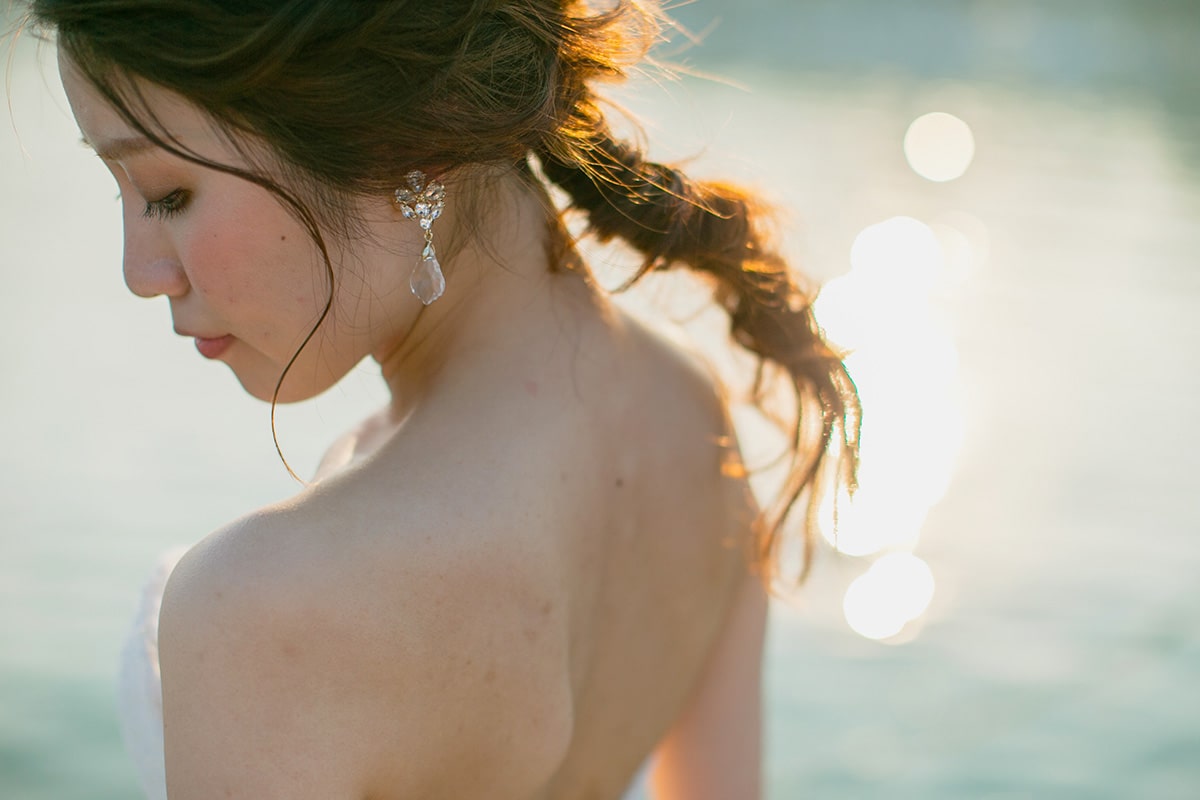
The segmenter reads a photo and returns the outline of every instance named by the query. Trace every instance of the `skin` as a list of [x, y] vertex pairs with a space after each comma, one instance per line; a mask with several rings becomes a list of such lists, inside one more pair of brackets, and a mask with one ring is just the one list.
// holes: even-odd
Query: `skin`
[[[406, 286], [422, 237], [386, 198], [362, 198], [360, 210], [369, 238], [336, 245], [336, 322], [323, 325], [285, 383], [286, 399], [310, 398], [369, 355], [379, 362], [392, 402], [332, 445], [312, 485], [287, 502], [257, 511], [204, 538], [176, 568], [164, 597], [159, 635], [168, 785], [170, 798], [370, 798], [618, 798], [647, 754], [656, 753], [655, 795], [658, 800], [759, 797], [760, 670], [766, 596], [745, 555], [757, 509], [745, 483], [724, 400], [710, 372], [679, 344], [617, 312], [580, 270], [550, 270], [544, 198], [515, 177], [500, 177], [481, 232], [445, 262], [447, 294], [424, 310]], [[268, 399], [282, 369], [326, 302], [323, 268], [308, 237], [272, 196], [255, 186], [153, 149], [117, 149], [133, 132], [65, 60], [63, 82], [81, 130], [117, 179], [124, 203], [125, 279], [135, 295], [167, 297], [177, 329], [191, 335], [235, 337], [221, 357], [251, 395]], [[162, 89], [146, 85], [150, 105], [168, 130], [195, 151], [226, 163], [239, 163], [197, 110]], [[452, 199], [466, 186], [448, 181], [449, 205], [434, 234], [452, 240], [459, 228]], [[182, 190], [187, 203], [171, 217], [145, 218], [144, 208]]]

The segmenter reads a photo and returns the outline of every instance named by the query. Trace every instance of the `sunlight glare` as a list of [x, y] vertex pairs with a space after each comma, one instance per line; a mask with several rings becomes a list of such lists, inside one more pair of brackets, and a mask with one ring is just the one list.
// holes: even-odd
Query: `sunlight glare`
[[857, 557], [883, 556], [845, 591], [842, 610], [851, 629], [868, 638], [895, 640], [910, 622], [923, 614], [933, 594], [933, 573], [911, 552], [918, 544], [930, 509], [947, 492], [965, 429], [959, 376], [959, 357], [952, 327], [939, 308], [949, 292], [961, 287], [976, 266], [975, 240], [955, 225], [940, 224], [936, 229], [914, 218], [899, 215], [862, 229], [852, 242], [850, 272], [825, 284], [814, 304], [814, 313], [829, 340], [845, 351], [844, 360], [863, 403], [858, 489], [852, 497], [845, 491], [825, 497], [817, 511], [817, 525], [826, 541], [841, 554]]
[[826, 282], [814, 302], [814, 311], [826, 336], [840, 347], [854, 351], [870, 342], [893, 337], [899, 328], [909, 328], [921, 320], [920, 304], [926, 303], [930, 293], [948, 278], [947, 252], [933, 229], [915, 218], [898, 216], [867, 227], [856, 236], [850, 252], [851, 272]]
[[929, 508], [940, 500], [949, 485], [965, 429], [958, 388], [958, 359], [951, 337], [918, 315], [907, 330], [898, 327], [890, 335], [847, 356], [844, 363], [854, 378], [864, 407], [860, 453], [859, 488], [853, 497], [838, 497], [836, 526], [832, 501], [828, 499], [819, 512], [820, 528], [825, 539], [841, 553], [860, 557], [899, 547], [914, 548]]
[[859, 233], [851, 248], [850, 259], [853, 272], [876, 283], [878, 288], [910, 294], [914, 292], [927, 291], [937, 282], [944, 266], [943, 249], [932, 229], [924, 223], [911, 217], [897, 216], [866, 228]]
[[959, 118], [945, 112], [933, 112], [919, 117], [911, 123], [904, 138], [903, 148], [909, 165], [919, 175], [933, 182], [944, 182], [960, 178], [971, 164], [975, 153], [975, 141], [970, 126]]
[[834, 519], [835, 509], [832, 497], [825, 498], [819, 511], [819, 526], [824, 539], [840, 553], [856, 557], [870, 556], [897, 547], [912, 548], [917, 545], [921, 528], [928, 511], [928, 506], [906, 491], [907, 487], [903, 482], [891, 485], [864, 477], [862, 473], [878, 472], [867, 468], [869, 461], [860, 470], [860, 483], [866, 481], [851, 498], [845, 491], [838, 494], [836, 510], [836, 525]]
[[923, 615], [931, 603], [935, 589], [935, 581], [931, 570], [924, 561], [908, 552], [896, 552], [881, 557], [862, 575], [853, 582], [844, 595], [843, 606], [844, 615], [851, 628], [864, 637], [877, 640], [890, 638], [901, 632], [905, 625]]
[[976, 255], [969, 238], [965, 233], [950, 225], [942, 223], [936, 223], [930, 226], [941, 246], [944, 258], [945, 272], [948, 282], [957, 285], [964, 283], [976, 265]]

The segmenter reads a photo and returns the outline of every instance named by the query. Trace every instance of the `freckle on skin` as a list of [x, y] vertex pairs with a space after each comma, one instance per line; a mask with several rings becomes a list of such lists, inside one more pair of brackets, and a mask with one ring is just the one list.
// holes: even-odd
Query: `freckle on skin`
[[617, 479], [616, 480], [616, 484], [615, 484], [617, 488], [620, 488], [624, 486], [624, 482], [623, 479], [619, 478]]

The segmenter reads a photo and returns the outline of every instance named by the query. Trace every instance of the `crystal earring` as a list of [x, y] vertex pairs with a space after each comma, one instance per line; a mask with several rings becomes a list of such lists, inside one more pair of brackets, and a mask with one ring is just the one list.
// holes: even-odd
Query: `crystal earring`
[[395, 190], [395, 202], [405, 218], [417, 220], [424, 233], [425, 244], [419, 260], [410, 277], [410, 288], [414, 295], [425, 305], [429, 305], [441, 296], [445, 289], [445, 279], [436, 255], [433, 243], [432, 224], [441, 214], [445, 206], [445, 186], [437, 179], [428, 179], [422, 171], [414, 170], [406, 175], [407, 186]]

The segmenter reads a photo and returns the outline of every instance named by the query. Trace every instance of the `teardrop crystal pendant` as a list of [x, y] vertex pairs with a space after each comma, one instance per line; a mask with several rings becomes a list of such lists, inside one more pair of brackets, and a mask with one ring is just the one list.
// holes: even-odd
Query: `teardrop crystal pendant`
[[410, 287], [414, 295], [426, 306], [441, 297], [445, 289], [446, 282], [434, 250], [432, 224], [441, 215], [445, 206], [445, 186], [435, 179], [427, 180], [425, 174], [418, 170], [413, 170], [406, 175], [407, 186], [395, 190], [394, 199], [404, 218], [417, 220], [425, 238], [425, 246], [417, 265], [410, 276]]
[[446, 286], [445, 279], [438, 261], [432, 244], [426, 244], [419, 261], [410, 277], [410, 288], [414, 295], [426, 306], [431, 304], [443, 294]]

